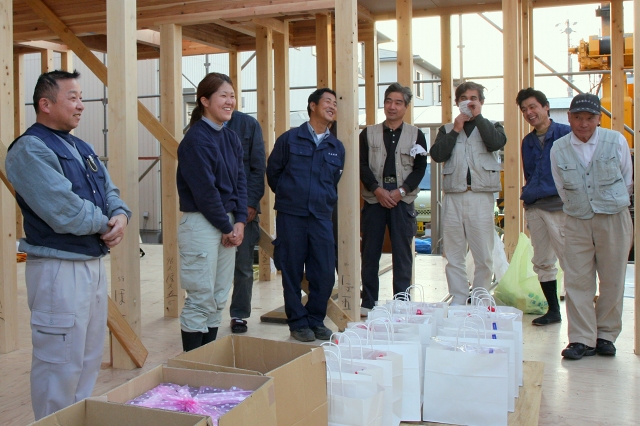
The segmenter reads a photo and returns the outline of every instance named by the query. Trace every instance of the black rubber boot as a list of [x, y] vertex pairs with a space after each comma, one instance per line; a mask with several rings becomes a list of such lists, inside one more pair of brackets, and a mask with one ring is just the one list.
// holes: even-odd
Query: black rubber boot
[[540, 283], [542, 289], [549, 306], [547, 314], [533, 320], [532, 324], [536, 326], [542, 326], [561, 322], [561, 316], [558, 298], [557, 295], [557, 280], [545, 282]]
[[200, 347], [203, 343], [203, 333], [199, 332], [186, 332], [183, 330], [181, 330], [182, 341], [183, 347], [183, 351], [187, 352]]
[[208, 328], [208, 333], [203, 333], [202, 338], [202, 345], [204, 345], [216, 340], [217, 337], [218, 327], [214, 327], [216, 328]]

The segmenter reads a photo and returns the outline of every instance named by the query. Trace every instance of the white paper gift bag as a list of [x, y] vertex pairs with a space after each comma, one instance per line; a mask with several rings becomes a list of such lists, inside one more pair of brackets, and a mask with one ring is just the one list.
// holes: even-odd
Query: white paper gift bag
[[507, 425], [508, 412], [508, 353], [491, 353], [477, 343], [474, 345], [456, 344], [445, 347], [439, 344], [432, 344], [426, 349], [423, 413], [423, 420], [428, 421], [464, 425]]

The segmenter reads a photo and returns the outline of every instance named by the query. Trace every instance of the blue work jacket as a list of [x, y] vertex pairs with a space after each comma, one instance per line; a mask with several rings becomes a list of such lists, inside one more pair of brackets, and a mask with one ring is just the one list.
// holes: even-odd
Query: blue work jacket
[[335, 205], [337, 201], [337, 187], [344, 166], [345, 152], [343, 144], [331, 134], [325, 136], [317, 147], [306, 123], [299, 127], [288, 131], [281, 135], [277, 140], [267, 162], [267, 180], [270, 187], [275, 194], [275, 204], [274, 209], [280, 212], [298, 216], [307, 216], [312, 215], [319, 219], [330, 220]]
[[551, 125], [546, 133], [544, 147], [542, 147], [536, 134], [535, 129], [523, 139], [521, 149], [523, 166], [525, 181], [520, 198], [526, 204], [533, 204], [539, 199], [558, 195], [551, 171], [550, 156], [550, 152], [554, 142], [561, 137], [571, 132], [570, 126], [563, 124], [557, 123], [551, 120]]

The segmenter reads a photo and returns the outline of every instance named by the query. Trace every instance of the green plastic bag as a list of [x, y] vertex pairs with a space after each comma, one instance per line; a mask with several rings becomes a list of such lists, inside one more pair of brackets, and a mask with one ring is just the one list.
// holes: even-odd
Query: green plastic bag
[[[520, 233], [517, 245], [510, 262], [508, 269], [500, 281], [494, 292], [494, 296], [497, 304], [512, 306], [522, 311], [526, 314], [545, 314], [548, 309], [548, 304], [540, 286], [537, 275], [533, 270], [533, 265], [531, 261], [533, 254], [533, 248], [529, 239], [524, 233]], [[558, 282], [562, 282], [563, 273], [557, 262], [556, 265], [558, 271], [557, 278]]]

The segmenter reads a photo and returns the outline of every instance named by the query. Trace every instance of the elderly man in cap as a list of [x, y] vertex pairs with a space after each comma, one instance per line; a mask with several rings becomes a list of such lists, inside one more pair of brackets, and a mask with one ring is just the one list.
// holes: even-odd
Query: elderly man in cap
[[[555, 141], [550, 154], [553, 176], [558, 192], [564, 203], [564, 211], [567, 215], [565, 226], [565, 281], [569, 344], [561, 353], [565, 359], [579, 359], [597, 354], [612, 356], [616, 354], [615, 341], [621, 330], [624, 286], [627, 259], [631, 247], [633, 232], [629, 208], [632, 189], [632, 163], [629, 147], [623, 135], [618, 132], [598, 127], [601, 118], [599, 98], [591, 94], [579, 94], [572, 100], [568, 114], [572, 132]], [[596, 291], [596, 272], [599, 279], [599, 296], [594, 306], [594, 298]]]

